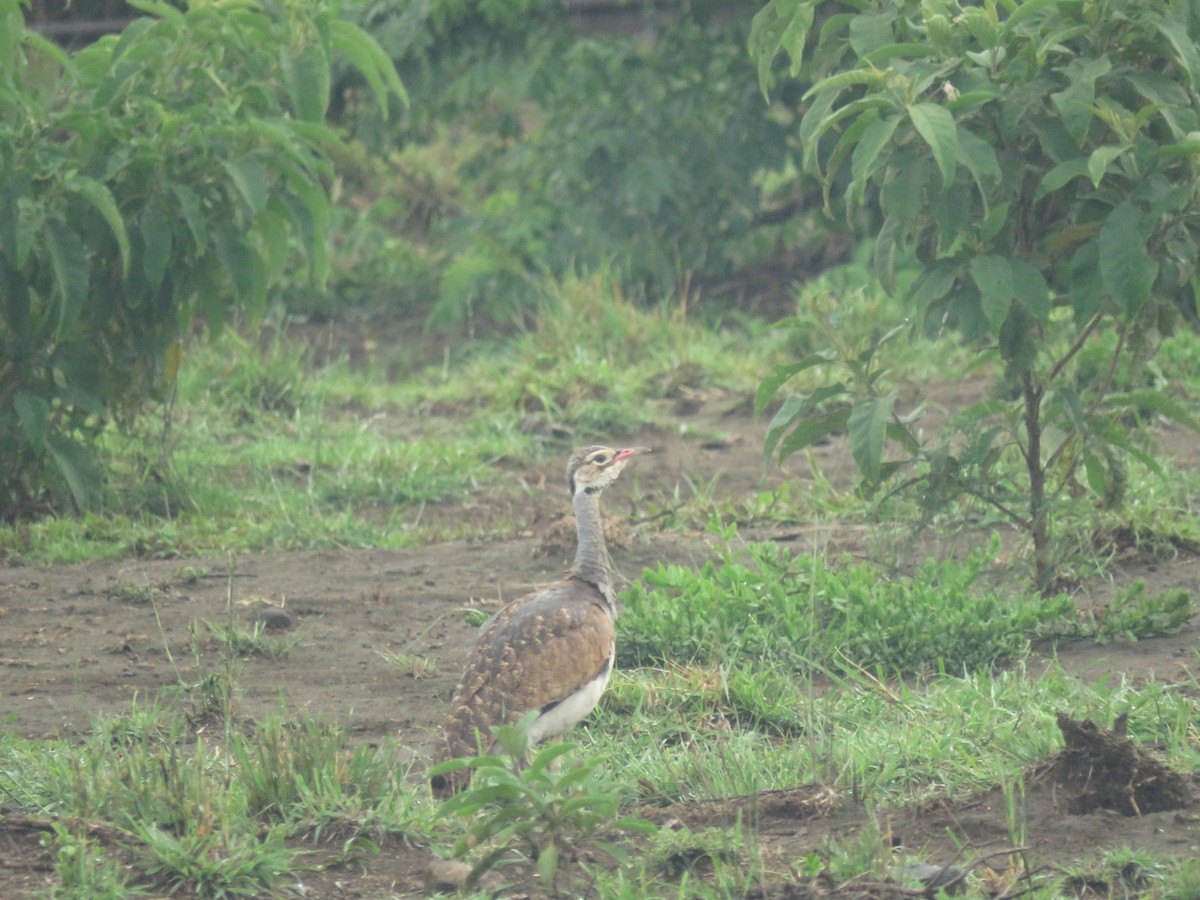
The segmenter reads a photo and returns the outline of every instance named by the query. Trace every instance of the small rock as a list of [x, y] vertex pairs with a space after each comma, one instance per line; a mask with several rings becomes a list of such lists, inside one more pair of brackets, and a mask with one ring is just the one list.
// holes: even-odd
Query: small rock
[[284, 610], [271, 606], [263, 606], [256, 611], [255, 620], [261, 623], [267, 630], [286, 630], [291, 628], [293, 623], [290, 616]]
[[456, 891], [464, 886], [472, 868], [462, 861], [436, 858], [429, 863], [426, 874], [426, 882], [428, 890], [442, 892]]
[[964, 870], [957, 866], [940, 866], [923, 863], [910, 863], [895, 867], [892, 871], [893, 875], [903, 880], [913, 880], [918, 881], [930, 888], [939, 888], [961, 877]]

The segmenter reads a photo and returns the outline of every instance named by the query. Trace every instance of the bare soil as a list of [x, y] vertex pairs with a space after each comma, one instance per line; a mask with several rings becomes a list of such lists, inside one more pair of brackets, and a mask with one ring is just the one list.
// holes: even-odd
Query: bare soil
[[[425, 511], [424, 515], [516, 522], [511, 538], [488, 541], [456, 541], [411, 549], [244, 555], [233, 558], [146, 560], [0, 569], [0, 723], [27, 737], [84, 736], [97, 713], [119, 713], [171, 686], [194, 683], [220, 659], [220, 643], [201, 626], [197, 661], [191, 629], [203, 622], [249, 626], [266, 603], [279, 633], [296, 641], [281, 661], [254, 655], [241, 661], [239, 712], [253, 719], [278, 711], [281, 697], [290, 709], [342, 724], [354, 740], [372, 742], [398, 735], [418, 780], [474, 631], [464, 620], [464, 607], [488, 608], [559, 576], [571, 550], [555, 523], [566, 503], [557, 455], [513, 473], [541, 488], [521, 504], [483, 496]], [[641, 811], [664, 827], [721, 823], [741, 815], [756, 826], [770, 874], [759, 896], [900, 896], [897, 886], [833, 883], [792, 869], [793, 862], [873, 823], [886, 828], [897, 845], [936, 866], [951, 865], [943, 880], [969, 873], [992, 880], [995, 895], [1019, 893], [1019, 862], [1033, 870], [1096, 859], [1103, 848], [1127, 847], [1186, 858], [1200, 853], [1200, 787], [1192, 775], [1174, 775], [1171, 809], [1137, 807], [1138, 783], [1162, 775], [1120, 759], [1082, 771], [1068, 750], [1026, 774], [1027, 849], [1011, 854], [1005, 793], [999, 787], [974, 798], [890, 812], [883, 824], [856, 800], [819, 785], [804, 785], [763, 795]], [[748, 417], [744, 403], [718, 397], [691, 399], [670, 417], [695, 426], [685, 438], [676, 429], [634, 438], [657, 449], [606, 494], [606, 512], [629, 530], [613, 550], [616, 566], [629, 578], [660, 561], [699, 562], [711, 553], [704, 534], [682, 535], [637, 522], [630, 510], [669, 506], [671, 494], [689, 478], [698, 485], [716, 480], [717, 496], [740, 496], [784, 477], [807, 479], [804, 463], [789, 476], [762, 468], [761, 425]], [[428, 896], [429, 852], [398, 837], [385, 840], [380, 853], [296, 875], [305, 896], [341, 899]], [[1083, 643], [1058, 646], [1057, 659], [1089, 680], [1115, 676], [1185, 682], [1197, 665], [1198, 631], [1194, 623], [1169, 637], [1105, 646]], [[52, 883], [52, 859], [38, 844], [40, 822], [10, 813], [0, 824], [0, 898], [43, 895]], [[1174, 586], [1200, 590], [1200, 558], [1183, 550], [1162, 557], [1128, 548], [1109, 581], [1085, 587], [1082, 602], [1102, 604], [1113, 585], [1144, 577], [1151, 592]], [[864, 549], [862, 531], [812, 528], [752, 536]], [[845, 478], [846, 448], [835, 443], [817, 449], [826, 477]], [[1163, 432], [1162, 439], [1190, 464], [1200, 464], [1193, 437]], [[398, 652], [430, 659], [434, 671], [414, 677], [389, 659]], [[1079, 798], [1087, 792], [1128, 798], [1124, 806]], [[1106, 896], [1112, 885], [1080, 882], [1079, 893]], [[532, 876], [508, 896], [540, 895]], [[325, 851], [307, 845], [318, 865]], [[684, 860], [703, 872], [704, 859]]]

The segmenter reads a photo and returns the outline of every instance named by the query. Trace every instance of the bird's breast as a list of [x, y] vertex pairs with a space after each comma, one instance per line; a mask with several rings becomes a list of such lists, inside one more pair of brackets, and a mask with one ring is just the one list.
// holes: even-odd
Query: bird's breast
[[606, 664], [594, 678], [560, 701], [545, 708], [540, 716], [531, 725], [529, 733], [529, 743], [531, 747], [544, 740], [557, 737], [569, 730], [589, 714], [597, 705], [611, 676], [615, 654], [610, 654]]

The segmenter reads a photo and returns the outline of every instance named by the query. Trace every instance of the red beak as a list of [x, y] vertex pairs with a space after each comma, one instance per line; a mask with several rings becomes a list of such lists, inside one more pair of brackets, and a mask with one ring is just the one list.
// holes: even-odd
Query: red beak
[[624, 448], [616, 453], [612, 461], [615, 463], [629, 458], [635, 455], [653, 452], [652, 448], [644, 447]]

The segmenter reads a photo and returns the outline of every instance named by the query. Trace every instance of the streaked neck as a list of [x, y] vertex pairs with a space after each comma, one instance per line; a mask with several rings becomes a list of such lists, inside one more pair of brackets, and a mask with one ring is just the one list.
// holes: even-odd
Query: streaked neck
[[606, 597], [610, 596], [612, 589], [609, 562], [599, 507], [599, 492], [589, 494], [580, 490], [574, 495], [573, 502], [577, 531], [577, 549], [575, 561], [570, 570], [570, 574], [581, 578], [597, 586]]

